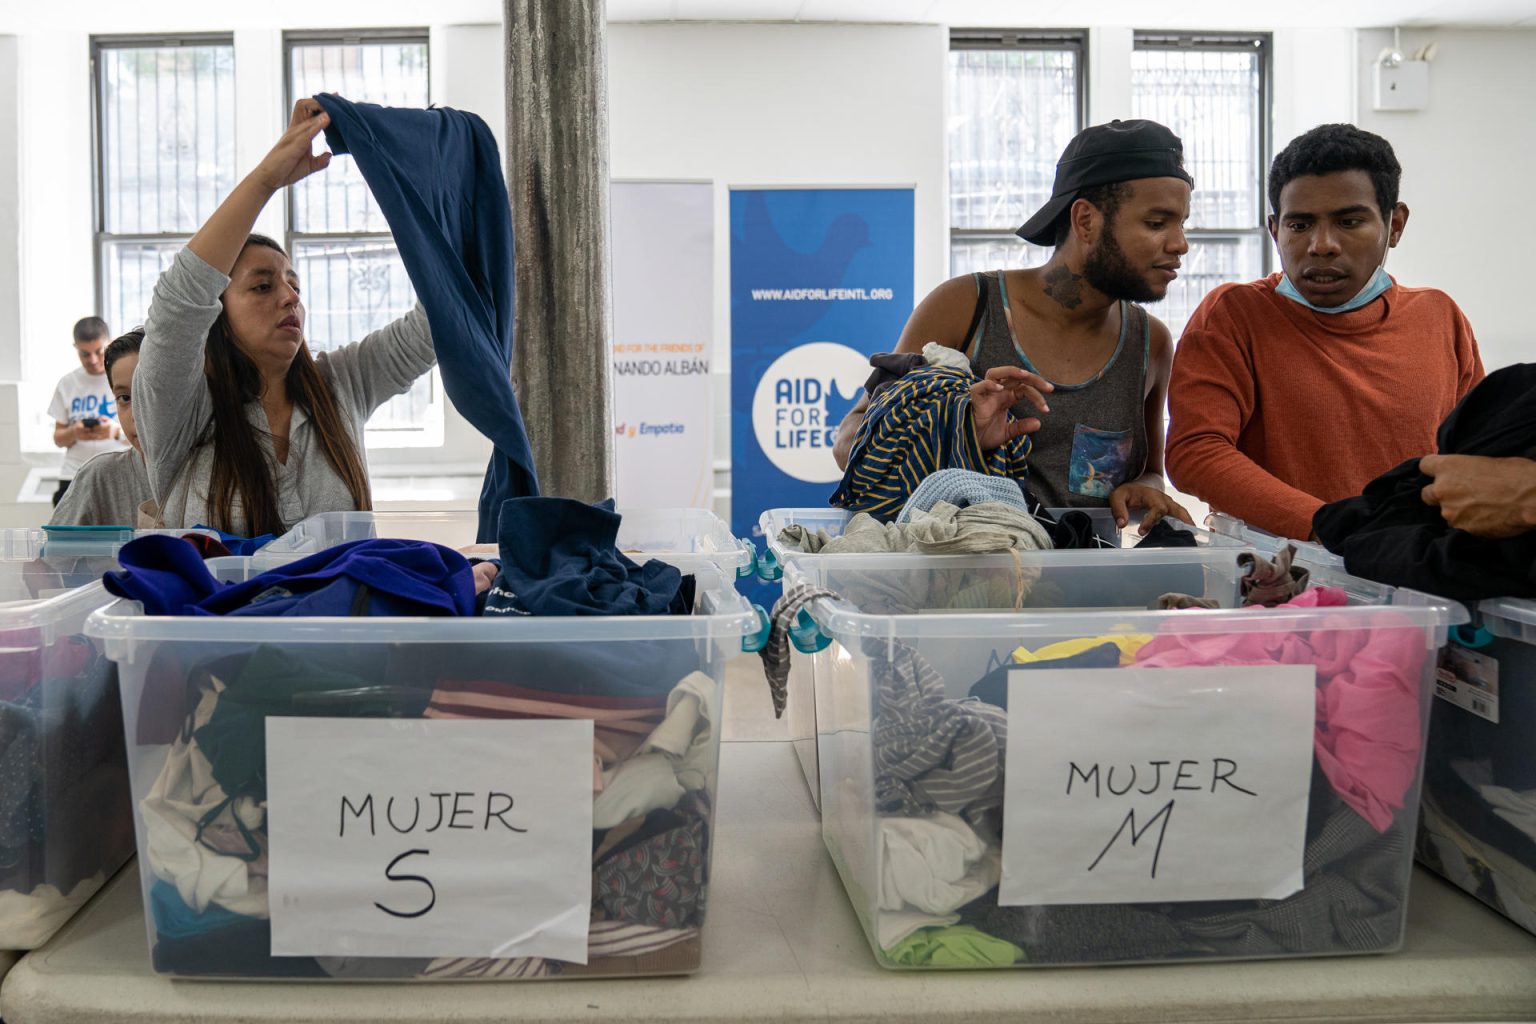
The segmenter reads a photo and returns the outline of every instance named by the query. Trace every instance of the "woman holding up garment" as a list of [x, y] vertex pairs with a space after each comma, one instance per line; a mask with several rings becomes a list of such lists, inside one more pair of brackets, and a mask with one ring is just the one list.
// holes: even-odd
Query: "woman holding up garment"
[[282, 532], [304, 517], [326, 511], [370, 509], [371, 498], [362, 443], [364, 423], [379, 405], [410, 388], [436, 362], [427, 318], [420, 306], [358, 342], [314, 356], [304, 338], [305, 313], [297, 275], [280, 244], [251, 230], [265, 205], [277, 192], [328, 166], [331, 153], [313, 154], [312, 144], [330, 121], [316, 101], [304, 98], [295, 105], [289, 128], [261, 163], [237, 185], [159, 279], [154, 290], [133, 389], [139, 412], [137, 428], [165, 526], [207, 525], [245, 536]]

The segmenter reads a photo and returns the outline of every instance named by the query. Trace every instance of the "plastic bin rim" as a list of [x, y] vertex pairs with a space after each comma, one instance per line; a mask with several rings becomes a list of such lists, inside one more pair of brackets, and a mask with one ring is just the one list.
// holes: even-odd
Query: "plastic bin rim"
[[718, 610], [683, 616], [443, 617], [366, 617], [150, 616], [141, 614], [139, 603], [120, 598], [95, 609], [86, 620], [84, 634], [97, 639], [293, 643], [356, 642], [373, 643], [526, 643], [590, 642], [741, 637], [757, 629], [757, 616], [744, 597], [731, 589]]
[[[685, 557], [708, 561], [725, 568], [735, 569], [751, 563], [755, 556], [730, 533], [729, 525], [710, 510], [696, 507], [619, 510], [619, 514], [631, 518], [658, 518], [670, 516], [682, 518], [708, 518], [718, 525], [717, 536], [730, 541], [730, 547], [721, 546], [713, 550], [641, 549], [626, 551], [627, 555], [662, 559]], [[308, 516], [266, 546], [258, 554], [273, 556], [294, 554], [296, 546], [305, 540], [306, 527], [326, 522], [344, 522], [349, 519], [376, 520], [381, 514], [389, 519], [448, 522], [461, 518], [479, 516], [476, 510], [412, 510], [384, 511], [335, 510]]]
[[[1406, 605], [1349, 605], [1340, 607], [1255, 610], [1247, 609], [1128, 610], [1034, 609], [1023, 611], [971, 612], [865, 613], [845, 601], [822, 598], [811, 603], [810, 614], [825, 633], [834, 637], [945, 638], [966, 639], [1035, 636], [1046, 638], [1140, 634], [1177, 635], [1324, 631], [1369, 628], [1422, 628], [1441, 630], [1471, 621], [1466, 609], [1458, 603], [1433, 599], [1430, 603]], [[1378, 620], [1386, 617], [1401, 621], [1386, 627]]]
[[1536, 626], [1536, 600], [1517, 598], [1496, 598], [1482, 601], [1476, 605], [1479, 615], [1485, 622], [1497, 619], [1525, 626]]
[[[1228, 547], [1049, 549], [963, 554], [927, 554], [912, 552], [851, 552], [813, 553], [787, 551], [780, 554], [780, 561], [787, 566], [793, 563], [816, 565], [822, 562], [861, 571], [878, 570], [909, 572], [932, 564], [933, 568], [1012, 568], [1034, 565], [1056, 569], [1085, 566], [1103, 570], [1121, 560], [1121, 564], [1164, 565], [1209, 564], [1215, 559], [1224, 565], [1242, 552], [1262, 553], [1251, 547]], [[811, 582], [797, 578], [793, 583]]]
[[10, 630], [36, 628], [54, 623], [71, 613], [102, 608], [114, 600], [99, 579], [47, 597], [0, 603], [0, 630]]

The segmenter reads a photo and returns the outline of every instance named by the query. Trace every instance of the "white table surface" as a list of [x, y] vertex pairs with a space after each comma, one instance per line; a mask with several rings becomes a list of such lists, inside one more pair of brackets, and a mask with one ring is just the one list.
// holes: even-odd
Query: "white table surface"
[[633, 1021], [899, 1021], [977, 1023], [996, 1021], [1370, 1021], [1536, 1021], [1536, 936], [1526, 934], [1460, 892], [1419, 870], [1414, 881], [1406, 951], [1389, 956], [1139, 967], [893, 973], [877, 968], [819, 837], [819, 828], [790, 746], [782, 742], [729, 742], [723, 747], [721, 806], [702, 971], [689, 978], [445, 984], [173, 981], [151, 974], [136, 867], [132, 864], [47, 946], [16, 963], [0, 988], [0, 1013], [8, 1024], [112, 1022]]

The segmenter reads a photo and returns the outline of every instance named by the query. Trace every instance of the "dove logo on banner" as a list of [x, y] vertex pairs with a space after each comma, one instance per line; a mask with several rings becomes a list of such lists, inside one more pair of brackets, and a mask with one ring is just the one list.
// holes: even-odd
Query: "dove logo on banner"
[[838, 425], [863, 392], [863, 384], [870, 371], [867, 356], [842, 344], [818, 342], [794, 348], [774, 361], [758, 383], [752, 405], [752, 423], [758, 444], [777, 469], [798, 480], [816, 483], [833, 483], [843, 476], [831, 452]]
[[824, 506], [841, 474], [831, 453], [838, 426], [860, 396], [869, 372], [868, 356], [894, 349], [914, 303], [914, 194], [912, 188], [838, 188], [732, 189], [730, 194], [732, 519], [737, 536], [757, 536], [759, 516], [767, 508]]

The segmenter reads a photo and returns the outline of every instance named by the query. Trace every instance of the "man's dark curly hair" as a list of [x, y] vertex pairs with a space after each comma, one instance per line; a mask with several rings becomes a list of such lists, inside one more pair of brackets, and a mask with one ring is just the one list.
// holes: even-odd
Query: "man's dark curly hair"
[[1319, 175], [1350, 170], [1364, 170], [1370, 177], [1383, 218], [1387, 220], [1398, 201], [1401, 167], [1387, 139], [1348, 124], [1324, 124], [1312, 129], [1290, 142], [1274, 159], [1268, 177], [1268, 196], [1275, 215], [1280, 216], [1280, 197], [1284, 186], [1300, 175]]

